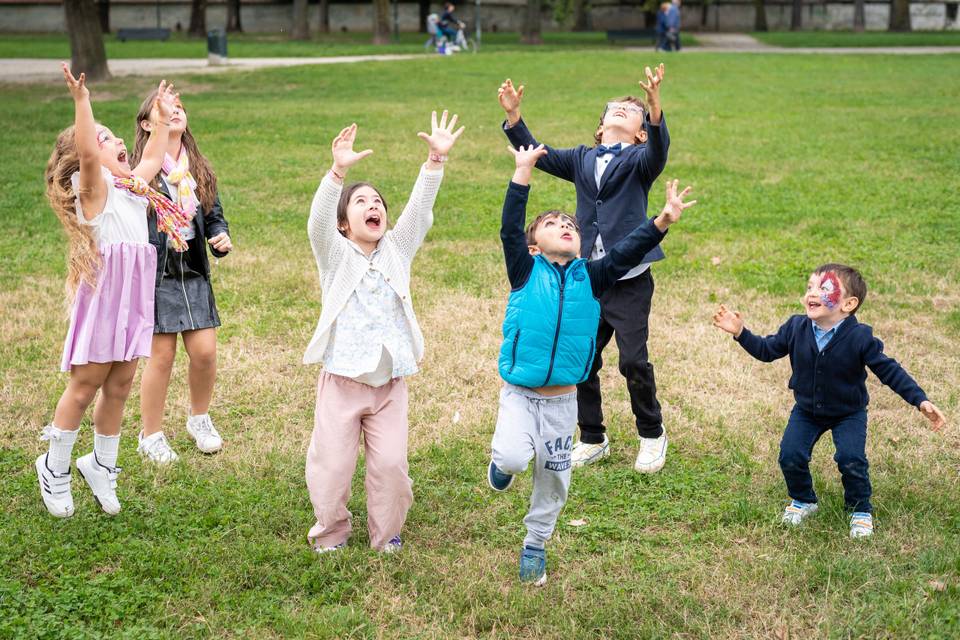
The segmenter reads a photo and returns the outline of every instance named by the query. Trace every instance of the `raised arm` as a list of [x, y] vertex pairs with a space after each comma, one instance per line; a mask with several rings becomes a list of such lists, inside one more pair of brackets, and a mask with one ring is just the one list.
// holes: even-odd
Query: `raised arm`
[[96, 126], [89, 97], [89, 91], [85, 84], [85, 74], [81, 73], [79, 79], [74, 77], [64, 61], [62, 68], [66, 83], [75, 103], [75, 142], [79, 160], [79, 176], [80, 192], [79, 197], [83, 214], [86, 220], [92, 220], [101, 213], [106, 202], [107, 190], [102, 174]]
[[[516, 89], [511, 80], [507, 79], [501, 85], [498, 91], [498, 99], [506, 114], [506, 119], [503, 124], [502, 128], [512, 146], [516, 149], [523, 147], [535, 148], [540, 146], [526, 126], [520, 114], [520, 107], [524, 89], [523, 85]], [[548, 153], [539, 159], [536, 166], [539, 169], [564, 180], [573, 181], [575, 177], [575, 170], [577, 154], [575, 149], [556, 149], [544, 144]]]
[[159, 85], [156, 99], [150, 114], [150, 135], [141, 155], [141, 159], [137, 166], [133, 169], [132, 173], [149, 183], [154, 179], [161, 169], [168, 143], [169, 135], [170, 118], [173, 112], [177, 98], [177, 94], [173, 93], [172, 85], [168, 85], [162, 80]]
[[433, 207], [443, 175], [443, 168], [450, 151], [465, 128], [455, 129], [459, 117], [455, 113], [448, 122], [448, 112], [444, 110], [438, 123], [436, 110], [431, 113], [431, 133], [418, 132], [418, 136], [428, 144], [428, 153], [408, 202], [391, 232], [393, 240], [398, 248], [408, 259], [412, 260], [433, 223]]
[[546, 149], [541, 145], [537, 147], [522, 147], [518, 150], [508, 147], [515, 157], [515, 169], [512, 180], [508, 186], [503, 205], [500, 236], [503, 247], [508, 279], [512, 289], [520, 288], [525, 284], [533, 268], [534, 260], [529, 251], [524, 226], [529, 190], [529, 184], [533, 167], [540, 158], [547, 153]]
[[655, 70], [645, 67], [644, 72], [648, 82], [639, 81], [639, 84], [646, 96], [647, 110], [643, 125], [646, 132], [646, 142], [643, 146], [637, 165], [637, 170], [649, 184], [653, 183], [666, 165], [670, 140], [666, 124], [662, 112], [660, 94], [660, 86], [663, 80], [665, 71], [662, 62]]

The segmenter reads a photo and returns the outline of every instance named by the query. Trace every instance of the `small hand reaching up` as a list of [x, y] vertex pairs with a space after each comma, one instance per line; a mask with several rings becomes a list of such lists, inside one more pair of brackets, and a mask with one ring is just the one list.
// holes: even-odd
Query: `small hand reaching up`
[[679, 194], [677, 191], [679, 180], [675, 180], [666, 182], [666, 201], [664, 207], [659, 215], [655, 218], [654, 223], [661, 232], [665, 231], [668, 227], [679, 220], [683, 211], [695, 205], [697, 201], [695, 200], [684, 202], [683, 198], [688, 195], [693, 188], [689, 186], [685, 187]]
[[537, 161], [548, 153], [543, 144], [536, 147], [529, 145], [528, 147], [520, 146], [519, 149], [515, 149], [511, 146], [506, 147], [514, 155], [516, 168], [513, 178], [514, 183], [528, 186], [532, 171]]
[[502, 108], [506, 112], [509, 124], [514, 125], [520, 118], [520, 106], [524, 90], [524, 84], [517, 88], [513, 85], [512, 80], [508, 78], [501, 85], [498, 91], [498, 99]]
[[652, 71], [649, 67], [645, 67], [644, 72], [648, 82], [639, 81], [640, 86], [646, 94], [646, 101], [651, 123], [656, 125], [660, 123], [661, 115], [660, 86], [664, 77], [665, 70], [663, 62]]
[[423, 132], [418, 132], [418, 136], [429, 144], [429, 155], [427, 163], [428, 167], [432, 169], [440, 168], [447, 158], [449, 152], [465, 129], [466, 128], [462, 126], [454, 132], [458, 117], [455, 113], [448, 122], [448, 111], [444, 110], [438, 123], [436, 110], [432, 112], [431, 121], [432, 130], [429, 135]]
[[722, 303], [713, 317], [713, 325], [734, 336], [739, 337], [743, 329], [743, 323], [742, 316], [740, 312], [727, 309]]
[[342, 130], [334, 139], [331, 146], [333, 159], [333, 164], [331, 168], [331, 172], [336, 180], [342, 182], [348, 169], [361, 160], [374, 152], [370, 148], [356, 153], [353, 148], [358, 126], [354, 123]]
[[69, 90], [75, 102], [80, 100], [89, 99], [89, 90], [85, 84], [85, 73], [81, 73], [79, 78], [74, 77], [66, 62], [62, 62], [61, 65], [65, 80]]

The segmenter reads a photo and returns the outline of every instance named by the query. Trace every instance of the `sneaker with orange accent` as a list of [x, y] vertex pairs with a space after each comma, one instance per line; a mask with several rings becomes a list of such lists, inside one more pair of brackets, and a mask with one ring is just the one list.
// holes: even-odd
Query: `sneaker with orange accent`
[[873, 535], [873, 523], [872, 514], [864, 512], [855, 512], [851, 515], [850, 526], [850, 538], [868, 537]]

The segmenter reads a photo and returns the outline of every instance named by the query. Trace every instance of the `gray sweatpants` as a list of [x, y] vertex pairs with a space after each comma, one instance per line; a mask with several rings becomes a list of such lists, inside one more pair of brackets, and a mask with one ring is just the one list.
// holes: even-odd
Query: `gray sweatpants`
[[555, 396], [544, 396], [530, 389], [506, 383], [501, 391], [498, 418], [492, 441], [492, 460], [503, 472], [516, 475], [523, 472], [530, 461], [534, 459], [533, 486], [529, 511], [524, 519], [528, 534], [523, 542], [527, 546], [543, 548], [552, 535], [559, 515], [566, 501], [571, 477], [571, 452], [577, 417], [576, 392]]

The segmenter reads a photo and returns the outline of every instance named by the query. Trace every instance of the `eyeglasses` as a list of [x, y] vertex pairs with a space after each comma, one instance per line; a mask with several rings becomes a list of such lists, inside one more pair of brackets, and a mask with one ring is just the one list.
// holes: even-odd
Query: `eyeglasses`
[[606, 112], [612, 111], [621, 110], [636, 114], [643, 114], [643, 108], [637, 104], [631, 103], [611, 102], [606, 103]]

